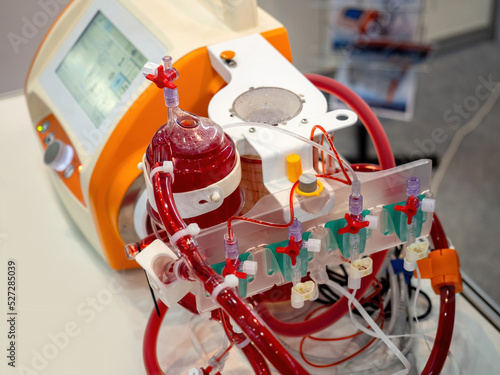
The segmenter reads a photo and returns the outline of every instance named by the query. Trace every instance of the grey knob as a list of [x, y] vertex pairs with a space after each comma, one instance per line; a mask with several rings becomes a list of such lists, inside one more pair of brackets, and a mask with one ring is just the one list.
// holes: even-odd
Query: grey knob
[[308, 173], [304, 173], [306, 174], [302, 174], [299, 178], [299, 190], [305, 193], [312, 193], [316, 191], [317, 189], [317, 180], [316, 175]]
[[74, 155], [74, 151], [72, 147], [66, 144], [59, 140], [55, 140], [46, 148], [44, 156], [44, 163], [59, 172], [64, 170], [71, 164]]

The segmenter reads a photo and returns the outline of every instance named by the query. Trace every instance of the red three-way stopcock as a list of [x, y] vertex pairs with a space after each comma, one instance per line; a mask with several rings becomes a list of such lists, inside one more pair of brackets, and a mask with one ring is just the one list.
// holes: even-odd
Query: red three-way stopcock
[[237, 259], [234, 260], [229, 258], [227, 260], [226, 258], [226, 263], [224, 268], [222, 272], [222, 276], [226, 276], [230, 274], [234, 275], [240, 279], [245, 279], [247, 276], [247, 274], [243, 272], [238, 271], [238, 266], [239, 260]]
[[291, 262], [292, 266], [296, 266], [296, 259], [300, 252], [300, 248], [299, 243], [295, 241], [295, 237], [291, 236], [289, 240], [288, 245], [285, 247], [280, 247], [276, 248], [276, 252], [286, 254], [291, 258]]
[[348, 225], [338, 230], [338, 234], [343, 234], [347, 233], [356, 234], [358, 233], [360, 229], [367, 227], [369, 225], [369, 221], [368, 220], [359, 222], [361, 221], [355, 220], [354, 216], [346, 212], [345, 217], [347, 224]]
[[405, 213], [407, 215], [408, 219], [407, 224], [410, 225], [412, 220], [413, 216], [415, 216], [418, 210], [420, 202], [419, 201], [418, 197], [416, 197], [412, 195], [407, 200], [407, 201], [406, 205], [402, 206], [398, 205], [394, 206], [394, 210]]
[[165, 73], [163, 65], [159, 65], [157, 69], [157, 75], [152, 74], [148, 74], [145, 78], [155, 83], [158, 88], [164, 88], [166, 87], [170, 89], [175, 89], [177, 86], [173, 82], [178, 76], [177, 70], [172, 69], [168, 69]]

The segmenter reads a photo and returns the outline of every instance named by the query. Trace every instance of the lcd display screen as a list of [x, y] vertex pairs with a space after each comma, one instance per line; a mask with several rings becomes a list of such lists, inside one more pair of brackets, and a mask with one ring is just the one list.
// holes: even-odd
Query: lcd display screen
[[56, 69], [56, 74], [95, 126], [99, 128], [125, 93], [132, 82], [136, 78], [147, 59], [109, 20], [102, 12], [98, 11], [92, 20]]

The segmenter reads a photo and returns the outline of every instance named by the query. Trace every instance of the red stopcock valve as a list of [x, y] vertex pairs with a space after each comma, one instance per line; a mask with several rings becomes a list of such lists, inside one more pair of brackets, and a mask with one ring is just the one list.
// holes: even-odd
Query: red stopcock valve
[[394, 210], [397, 211], [402, 212], [406, 214], [408, 219], [407, 223], [410, 225], [412, 221], [412, 219], [417, 213], [420, 203], [419, 198], [414, 196], [415, 195], [411, 195], [407, 200], [406, 205], [403, 206], [399, 205], [394, 206]]
[[177, 87], [173, 82], [179, 77], [178, 71], [172, 67], [172, 56], [164, 56], [163, 59], [164, 65], [158, 65], [151, 62], [147, 62], [142, 69], [142, 72], [145, 78], [155, 83], [158, 88], [164, 89], [165, 105], [170, 108], [175, 107], [179, 104], [179, 100], [178, 96]]
[[339, 234], [343, 234], [347, 233], [356, 234], [358, 233], [360, 229], [368, 227], [370, 223], [368, 220], [363, 221], [359, 221], [357, 215], [346, 213], [345, 216], [346, 222], [347, 220], [347, 225], [344, 227], [339, 229], [338, 232]]
[[232, 274], [239, 278], [240, 279], [245, 279], [247, 276], [247, 274], [243, 272], [239, 271], [239, 260], [233, 260], [228, 258], [226, 261], [225, 266], [222, 272], [222, 274], [224, 277], [228, 275]]
[[286, 254], [291, 258], [292, 267], [296, 266], [297, 262], [297, 258], [300, 254], [300, 251], [302, 247], [302, 224], [296, 217], [288, 229], [288, 235], [289, 241], [287, 247], [278, 247], [276, 250], [277, 253], [281, 253]]
[[291, 262], [292, 266], [296, 266], [296, 259], [300, 252], [301, 246], [300, 246], [302, 241], [296, 242], [294, 236], [290, 236], [288, 244], [286, 247], [280, 247], [276, 248], [276, 252], [278, 253], [282, 253], [287, 255], [291, 258]]
[[158, 88], [164, 88], [166, 87], [170, 89], [175, 89], [177, 86], [172, 82], [178, 78], [178, 73], [173, 67], [165, 71], [163, 66], [159, 64], [156, 68], [155, 74], [151, 73], [146, 75], [145, 78], [155, 83]]

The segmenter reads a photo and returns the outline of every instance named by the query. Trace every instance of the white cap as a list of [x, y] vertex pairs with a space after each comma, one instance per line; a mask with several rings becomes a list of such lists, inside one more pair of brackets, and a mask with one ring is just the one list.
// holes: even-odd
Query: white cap
[[321, 248], [321, 239], [311, 238], [309, 238], [306, 245], [308, 251], [315, 252], [320, 252]]
[[421, 207], [422, 211], [427, 212], [434, 212], [435, 210], [435, 199], [429, 198], [423, 198], [421, 202]]
[[244, 261], [242, 265], [242, 272], [243, 272], [250, 275], [255, 275], [257, 272], [258, 267], [258, 263], [256, 261], [252, 261], [249, 260], [245, 261]]
[[156, 64], [152, 62], [146, 62], [143, 67], [142, 70], [143, 75], [146, 76], [150, 74], [157, 76], [158, 74], [158, 70], [159, 64]]
[[366, 215], [364, 219], [369, 222], [368, 229], [377, 229], [378, 227], [379, 220], [379, 216], [373, 215]]

